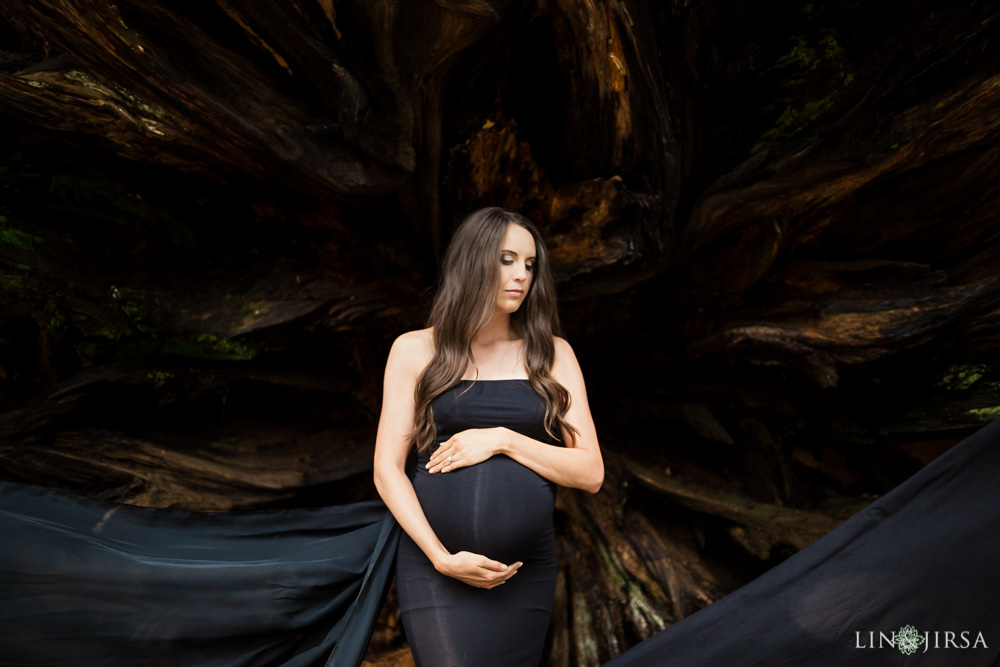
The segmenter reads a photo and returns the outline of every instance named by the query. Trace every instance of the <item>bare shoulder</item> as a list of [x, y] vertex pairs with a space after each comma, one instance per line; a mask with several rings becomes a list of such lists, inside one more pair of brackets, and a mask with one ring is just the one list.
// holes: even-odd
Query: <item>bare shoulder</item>
[[433, 349], [433, 327], [422, 329], [412, 330], [399, 335], [393, 345], [399, 345], [404, 346], [409, 350], [413, 350], [421, 348], [426, 348]]
[[391, 371], [414, 376], [418, 375], [431, 360], [434, 352], [433, 328], [428, 328], [405, 332], [397, 337], [392, 345], [387, 362], [387, 372]]
[[554, 362], [557, 363], [561, 361], [565, 362], [571, 359], [575, 361], [575, 354], [569, 342], [565, 339], [559, 336], [553, 336], [555, 352]]
[[582, 375], [580, 367], [574, 351], [569, 342], [560, 336], [553, 336], [554, 348], [555, 347], [552, 371], [553, 377], [562, 383], [582, 381]]

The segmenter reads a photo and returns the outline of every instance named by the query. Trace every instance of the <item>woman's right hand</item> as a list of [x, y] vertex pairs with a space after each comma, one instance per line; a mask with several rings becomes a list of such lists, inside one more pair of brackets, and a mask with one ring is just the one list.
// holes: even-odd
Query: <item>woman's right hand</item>
[[465, 551], [461, 551], [445, 557], [435, 568], [440, 572], [475, 587], [491, 589], [504, 583], [517, 572], [523, 563], [519, 561], [510, 565], [506, 565], [482, 555]]

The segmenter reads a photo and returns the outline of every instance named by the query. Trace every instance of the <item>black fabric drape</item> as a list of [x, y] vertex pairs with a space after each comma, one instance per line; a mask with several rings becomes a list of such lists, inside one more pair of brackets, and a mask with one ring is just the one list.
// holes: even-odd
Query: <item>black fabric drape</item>
[[[757, 665], [775, 667], [920, 665], [975, 666], [1000, 665], [1000, 423], [999, 419], [982, 428], [822, 538], [742, 588], [677, 623], [607, 663], [606, 667]], [[921, 641], [912, 653], [905, 653], [888, 641], [905, 626], [912, 627]]]
[[72, 665], [76, 666], [207, 665], [215, 666], [284, 665], [290, 667], [359, 665], [391, 577], [399, 528], [380, 501], [320, 508], [248, 513], [203, 513], [152, 509], [100, 501], [38, 487], [0, 482], [0, 665]]
[[[389, 580], [399, 530], [381, 503], [245, 514], [197, 513], [147, 509], [99, 501], [36, 487], [0, 483], [0, 665], [355, 665], [360, 661]], [[889, 665], [1000, 665], [1000, 420], [981, 429], [821, 539], [742, 588], [615, 658], [606, 667], [754, 665], [780, 666]], [[909, 655], [885, 641], [907, 625], [924, 641]]]

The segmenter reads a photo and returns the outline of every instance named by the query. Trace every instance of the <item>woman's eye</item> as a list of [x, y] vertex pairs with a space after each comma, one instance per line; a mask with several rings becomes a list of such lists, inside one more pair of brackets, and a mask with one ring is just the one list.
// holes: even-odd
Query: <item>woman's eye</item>
[[501, 263], [505, 265], [509, 265], [513, 264], [513, 260], [505, 258], [501, 258]]
[[534, 264], [529, 264], [531, 265], [526, 265], [526, 269], [533, 272], [535, 268]]

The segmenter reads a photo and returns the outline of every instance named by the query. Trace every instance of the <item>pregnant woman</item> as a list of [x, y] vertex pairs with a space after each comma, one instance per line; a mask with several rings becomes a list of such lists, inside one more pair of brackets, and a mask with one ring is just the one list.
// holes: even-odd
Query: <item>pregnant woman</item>
[[[570, 345], [559, 336], [554, 284], [545, 247], [535, 226], [523, 216], [495, 207], [473, 212], [457, 229], [443, 259], [441, 283], [425, 328], [400, 335], [391, 348], [385, 369], [383, 402], [376, 443], [374, 468], [376, 489], [404, 531], [397, 553], [396, 580], [404, 629], [418, 666], [480, 665], [537, 666], [541, 658], [557, 579], [552, 519], [556, 484], [596, 492], [603, 482], [603, 463], [580, 368]], [[415, 448], [416, 464], [408, 474], [406, 462]]]

